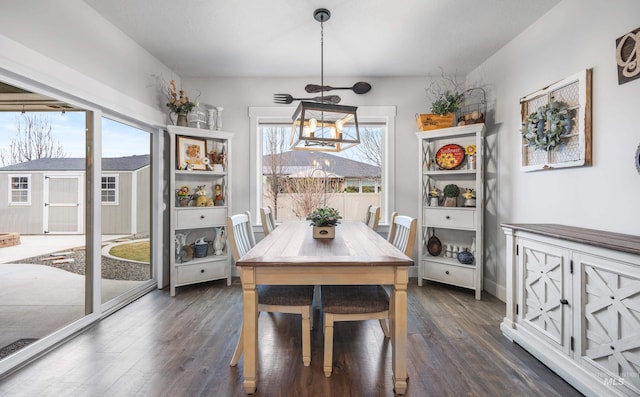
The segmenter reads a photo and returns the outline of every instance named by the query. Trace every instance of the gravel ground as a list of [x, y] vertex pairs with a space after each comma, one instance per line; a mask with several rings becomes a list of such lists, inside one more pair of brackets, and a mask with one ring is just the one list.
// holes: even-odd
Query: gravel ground
[[[102, 279], [123, 280], [142, 281], [150, 279], [151, 275], [149, 264], [142, 264], [123, 261], [101, 256], [102, 266]], [[74, 262], [54, 264], [51, 258], [53, 254], [49, 254], [20, 260], [14, 263], [33, 264], [37, 264], [49, 266], [82, 275], [85, 275], [85, 250], [83, 249], [72, 249], [64, 251], [66, 253], [65, 258], [73, 259]]]

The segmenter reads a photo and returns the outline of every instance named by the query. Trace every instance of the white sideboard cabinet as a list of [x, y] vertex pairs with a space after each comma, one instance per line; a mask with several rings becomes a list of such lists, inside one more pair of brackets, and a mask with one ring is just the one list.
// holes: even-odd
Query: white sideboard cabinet
[[502, 224], [506, 239], [507, 298], [506, 315], [501, 325], [502, 332], [509, 339], [519, 344], [584, 394], [588, 396], [640, 396], [640, 237], [575, 227], [550, 224]]

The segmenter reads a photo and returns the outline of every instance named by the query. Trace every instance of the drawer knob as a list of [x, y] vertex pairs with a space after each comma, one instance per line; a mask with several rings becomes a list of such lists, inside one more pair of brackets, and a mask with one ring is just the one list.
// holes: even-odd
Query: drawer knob
[[203, 269], [201, 269], [200, 272], [203, 273], [206, 271]]
[[445, 274], [449, 275], [451, 273], [448, 271], [449, 270], [445, 271]]
[[448, 215], [447, 214], [446, 219], [450, 219], [450, 216]]
[[200, 218], [203, 219], [206, 217], [203, 215], [201, 215]]

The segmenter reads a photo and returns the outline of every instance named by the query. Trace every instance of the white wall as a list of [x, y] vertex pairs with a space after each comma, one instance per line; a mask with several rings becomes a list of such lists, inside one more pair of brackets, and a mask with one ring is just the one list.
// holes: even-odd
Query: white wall
[[[487, 125], [492, 158], [489, 165], [497, 175], [497, 183], [487, 210], [485, 227], [488, 258], [485, 267], [485, 289], [504, 300], [505, 271], [505, 242], [499, 223], [556, 223], [636, 235], [640, 234], [639, 214], [640, 176], [634, 167], [634, 154], [640, 143], [638, 115], [640, 108], [640, 79], [618, 86], [615, 50], [615, 39], [640, 26], [640, 3], [636, 0], [564, 0], [520, 35], [491, 57], [467, 77], [467, 83], [486, 87], [493, 113]], [[592, 113], [593, 166], [526, 173], [520, 172], [520, 98], [586, 68], [593, 68]]]
[[[236, 154], [232, 159], [233, 175], [233, 193], [234, 200], [232, 211], [237, 213], [250, 210], [250, 152], [250, 129], [248, 111], [249, 106], [292, 106], [291, 115], [297, 103], [290, 105], [274, 105], [273, 94], [280, 93], [288, 93], [297, 96], [310, 95], [305, 93], [304, 86], [309, 83], [318, 83], [319, 75], [306, 78], [217, 78], [203, 79], [183, 78], [183, 86], [192, 99], [196, 97], [193, 93], [200, 91], [202, 93], [198, 100], [202, 106], [209, 107], [214, 105], [223, 107], [223, 130], [235, 132], [234, 147]], [[392, 105], [397, 107], [395, 154], [395, 163], [394, 167], [396, 184], [394, 210], [406, 215], [417, 216], [417, 184], [418, 176], [416, 138], [414, 133], [417, 129], [414, 114], [427, 112], [427, 106], [424, 90], [427, 84], [427, 79], [423, 77], [393, 78], [334, 78], [325, 76], [325, 83], [334, 86], [349, 86], [358, 81], [368, 81], [372, 86], [372, 91], [363, 95], [357, 95], [350, 91], [341, 91], [335, 92], [343, 98], [341, 104], [361, 106], [385, 106]]]

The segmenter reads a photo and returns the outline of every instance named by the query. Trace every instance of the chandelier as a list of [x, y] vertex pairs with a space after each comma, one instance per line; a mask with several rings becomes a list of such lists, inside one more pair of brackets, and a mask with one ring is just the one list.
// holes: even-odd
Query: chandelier
[[[338, 89], [349, 89], [358, 94], [367, 93], [371, 87], [368, 83], [358, 82], [352, 87], [332, 87], [324, 85], [324, 22], [328, 20], [331, 15], [330, 11], [324, 8], [314, 10], [313, 16], [321, 25], [321, 86], [310, 84], [305, 87], [306, 92], [320, 92], [320, 96], [306, 100], [302, 99], [292, 117], [293, 121], [290, 145], [291, 149], [316, 151], [339, 152], [345, 150], [360, 143], [360, 136], [356, 111], [357, 107], [353, 106], [339, 105], [340, 99], [337, 95], [325, 96], [323, 92]], [[287, 99], [295, 99], [287, 94]]]

